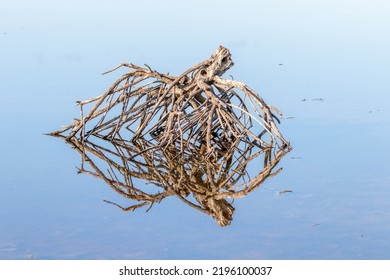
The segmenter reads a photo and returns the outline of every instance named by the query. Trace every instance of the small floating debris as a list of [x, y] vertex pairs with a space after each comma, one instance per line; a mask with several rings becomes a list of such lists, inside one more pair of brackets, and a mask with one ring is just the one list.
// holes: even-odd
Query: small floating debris
[[[324, 102], [325, 100], [326, 99], [321, 97], [319, 98], [314, 98], [310, 100], [313, 101]], [[307, 101], [307, 99], [305, 98], [300, 100], [303, 102]]]
[[292, 193], [294, 191], [287, 189], [281, 191], [280, 192], [279, 190], [278, 195], [284, 195], [288, 193]]

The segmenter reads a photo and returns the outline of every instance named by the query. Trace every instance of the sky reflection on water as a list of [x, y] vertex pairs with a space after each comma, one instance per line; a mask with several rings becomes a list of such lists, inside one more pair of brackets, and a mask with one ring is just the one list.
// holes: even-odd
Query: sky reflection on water
[[[0, 10], [0, 72], [2, 81], [0, 95], [0, 116], [2, 120], [0, 199], [0, 259], [268, 259], [388, 259], [390, 250], [390, 198], [389, 95], [390, 36], [388, 32], [390, 5], [384, 1], [301, 1], [258, 1], [256, 5], [251, 1], [223, 1], [223, 13], [217, 4], [195, 1], [182, 5], [174, 4], [172, 9], [160, 2], [145, 16], [145, 12], [154, 1], [107, 1], [60, 1], [49, 3], [42, 1], [3, 1]], [[208, 57], [219, 44], [230, 48], [235, 65], [228, 73], [256, 90], [266, 101], [282, 110], [286, 118], [279, 128], [295, 149], [281, 161], [282, 172], [247, 197], [233, 202], [236, 212], [231, 226], [221, 229], [208, 217], [191, 209], [176, 199], [166, 199], [150, 211], [122, 212], [101, 200], [122, 201], [104, 183], [89, 176], [76, 174], [80, 156], [61, 141], [42, 135], [70, 122], [79, 112], [73, 105], [75, 101], [92, 97], [101, 93], [116, 79], [115, 75], [100, 76], [103, 72], [125, 60], [140, 65], [146, 63], [162, 72], [177, 74]], [[219, 19], [217, 26], [210, 27], [210, 17]], [[293, 193], [277, 194], [283, 189], [291, 189]]]

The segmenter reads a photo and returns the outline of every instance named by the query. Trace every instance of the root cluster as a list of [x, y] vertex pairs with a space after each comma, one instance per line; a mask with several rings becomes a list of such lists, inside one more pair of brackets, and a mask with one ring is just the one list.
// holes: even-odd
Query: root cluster
[[[139, 202], [129, 207], [125, 208], [113, 203], [124, 210], [133, 210], [146, 205], [150, 206], [168, 196], [176, 196], [189, 205], [210, 215], [222, 226], [230, 224], [234, 208], [227, 200], [244, 196], [256, 188], [271, 174], [272, 170], [284, 155], [291, 150], [290, 144], [284, 139], [277, 126], [279, 110], [265, 103], [258, 94], [241, 82], [225, 79], [222, 76], [233, 64], [229, 50], [220, 46], [210, 58], [192, 67], [177, 77], [159, 73], [148, 66], [142, 67], [127, 63], [123, 63], [107, 73], [121, 68], [127, 70], [104, 94], [91, 99], [77, 102], [81, 113], [81, 117], [62, 129], [49, 134], [64, 138], [76, 148], [83, 156], [83, 163], [80, 171], [94, 175], [103, 179], [116, 191], [125, 197]], [[153, 187], [139, 187], [140, 183], [139, 179], [152, 183]], [[84, 166], [86, 160], [93, 169], [88, 171]], [[106, 164], [104, 168], [97, 164], [96, 159]]]

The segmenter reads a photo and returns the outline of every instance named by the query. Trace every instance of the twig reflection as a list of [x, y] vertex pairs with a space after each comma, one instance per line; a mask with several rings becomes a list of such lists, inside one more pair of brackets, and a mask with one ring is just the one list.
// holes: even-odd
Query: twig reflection
[[[137, 202], [131, 206], [123, 207], [113, 202], [105, 201], [125, 211], [133, 211], [137, 208], [151, 206], [169, 196], [175, 196], [188, 205], [213, 217], [220, 226], [230, 225], [235, 209], [232, 205], [232, 199], [244, 197], [261, 185], [264, 180], [278, 173], [281, 169], [272, 173], [275, 167], [288, 150], [271, 148], [267, 149], [256, 149], [255, 145], [248, 145], [243, 149], [229, 150], [219, 154], [215, 157], [205, 157], [202, 151], [202, 146], [189, 146], [184, 152], [178, 147], [173, 146], [162, 149], [146, 149], [149, 142], [141, 139], [132, 143], [117, 139], [108, 141], [97, 138], [92, 143], [91, 138], [85, 141], [75, 138], [66, 141], [82, 155], [82, 163], [79, 172], [89, 174], [104, 180], [113, 190], [125, 198]], [[152, 187], [144, 188], [145, 182], [152, 183]], [[257, 171], [256, 175], [251, 178], [249, 174]]]

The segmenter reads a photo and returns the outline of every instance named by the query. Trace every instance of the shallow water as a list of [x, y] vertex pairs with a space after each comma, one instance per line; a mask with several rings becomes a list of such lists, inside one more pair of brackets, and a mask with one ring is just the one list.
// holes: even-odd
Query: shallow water
[[[387, 141], [390, 137], [389, 56], [390, 38], [384, 30], [390, 23], [386, 13], [390, 8], [385, 2], [365, 4], [348, 1], [329, 1], [322, 5], [297, 1], [293, 8], [283, 1], [265, 4], [261, 1], [254, 7], [252, 2], [236, 4], [227, 2], [225, 15], [248, 15], [239, 21], [222, 18], [218, 28], [208, 28], [198, 16], [211, 17], [217, 6], [202, 12], [201, 5], [177, 6], [173, 10], [162, 6], [150, 11], [153, 18], [137, 28], [133, 26], [150, 4], [100, 1], [93, 7], [68, 1], [39, 10], [39, 1], [9, 1], [1, 11], [7, 11], [0, 19], [0, 51], [1, 66], [0, 117], [2, 121], [0, 197], [0, 259], [388, 259], [390, 255], [390, 148]], [[284, 170], [246, 197], [234, 201], [235, 212], [231, 226], [221, 228], [208, 216], [191, 208], [174, 198], [167, 198], [147, 212], [143, 209], [126, 213], [102, 200], [127, 204], [103, 182], [86, 174], [77, 174], [80, 156], [61, 140], [42, 135], [69, 123], [79, 112], [74, 103], [100, 94], [118, 77], [114, 74], [104, 76], [100, 74], [124, 60], [138, 64], [146, 63], [153, 68], [176, 75], [193, 65], [209, 57], [219, 43], [229, 48], [235, 65], [228, 73], [260, 93], [265, 100], [283, 111], [285, 118], [279, 128], [295, 149], [278, 164]], [[156, 32], [157, 25], [164, 33]], [[178, 26], [176, 21], [188, 23]], [[280, 194], [284, 189], [293, 191]]]

